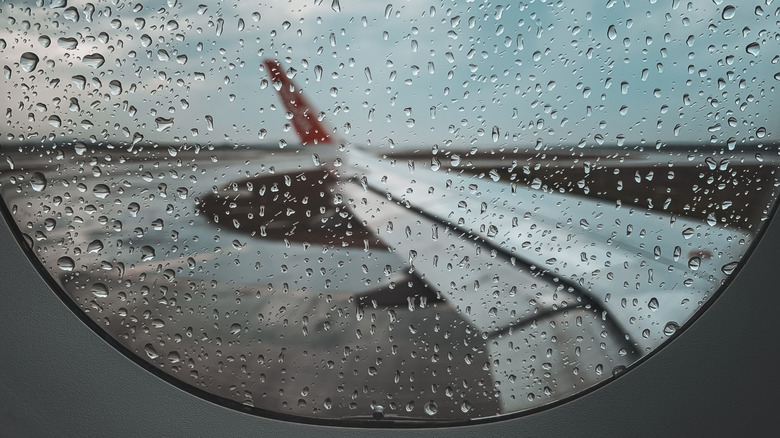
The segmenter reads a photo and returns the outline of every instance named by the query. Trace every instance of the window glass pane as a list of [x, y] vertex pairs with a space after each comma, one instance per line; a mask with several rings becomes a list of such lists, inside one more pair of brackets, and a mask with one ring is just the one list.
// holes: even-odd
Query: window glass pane
[[3, 66], [5, 115], [0, 143], [0, 196], [32, 257], [71, 306], [126, 353], [195, 393], [256, 413], [317, 421], [345, 420], [362, 425], [391, 420], [445, 424], [511, 415], [562, 401], [620, 373], [667, 342], [698, 314], [736, 271], [772, 211], [777, 194], [778, 140], [778, 6], [769, 1], [720, 2], [650, 1], [383, 2], [326, 0], [278, 2], [96, 2], [40, 0], [0, 2], [0, 62]]

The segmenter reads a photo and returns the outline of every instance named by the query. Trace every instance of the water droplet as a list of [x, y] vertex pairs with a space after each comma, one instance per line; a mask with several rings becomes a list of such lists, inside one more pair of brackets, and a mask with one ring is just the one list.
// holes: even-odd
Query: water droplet
[[155, 118], [156, 131], [161, 132], [166, 130], [172, 127], [174, 123], [174, 119], [172, 118], [168, 118], [159, 117]]
[[43, 173], [39, 172], [35, 172], [31, 177], [30, 182], [32, 189], [39, 192], [43, 191], [47, 185], [47, 179]]
[[331, 6], [332, 10], [336, 12], [341, 12], [341, 7], [339, 1], [340, 0], [333, 0]]
[[69, 21], [78, 22], [80, 17], [78, 11], [75, 7], [71, 6], [66, 9], [63, 13], [63, 17]]
[[39, 57], [35, 54], [31, 52], [26, 52], [21, 55], [19, 63], [22, 69], [26, 72], [31, 72], [36, 68], [39, 61]]
[[168, 354], [167, 358], [170, 363], [179, 363], [181, 360], [180, 354], [176, 351], [172, 351]]
[[105, 59], [102, 55], [98, 53], [93, 54], [85, 55], [82, 60], [83, 64], [96, 69], [101, 67], [105, 63]]
[[607, 37], [611, 40], [615, 40], [617, 36], [617, 31], [615, 26], [614, 25], [610, 25], [608, 28], [607, 33]]
[[146, 344], [144, 348], [144, 350], [147, 355], [150, 359], [156, 359], [160, 356], [159, 355], [152, 344]]
[[648, 303], [648, 307], [649, 309], [654, 311], [658, 309], [659, 307], [659, 301], [656, 299], [658, 298], [652, 297]]
[[87, 251], [89, 253], [97, 253], [101, 251], [104, 247], [102, 241], [98, 240], [94, 240], [88, 244]]
[[63, 256], [64, 257], [60, 257], [57, 261], [57, 266], [62, 270], [68, 272], [73, 270], [75, 266], [75, 262], [74, 261], [71, 257]]
[[697, 256], [690, 258], [688, 262], [688, 267], [693, 270], [698, 270], [701, 265], [701, 258]]
[[111, 94], [113, 95], [117, 95], [121, 94], [122, 90], [122, 85], [120, 81], [116, 80], [111, 80], [109, 83], [109, 89]]
[[663, 332], [666, 336], [670, 336], [674, 334], [680, 327], [677, 323], [672, 321], [673, 322], [668, 322], [665, 326], [663, 330]]
[[141, 260], [144, 261], [149, 261], [155, 258], [155, 251], [153, 247], [146, 245], [148, 246], [143, 246], [141, 249]]
[[110, 193], [110, 188], [105, 184], [97, 184], [93, 189], [93, 194], [98, 198], [103, 199], [107, 197]]
[[82, 155], [86, 152], [87, 148], [87, 146], [82, 142], [76, 142], [74, 145], [74, 150], [77, 155]]
[[746, 46], [746, 52], [751, 55], [756, 56], [758, 56], [760, 52], [760, 45], [758, 42], [754, 42], [749, 44]]
[[732, 19], [735, 15], [736, 9], [735, 7], [731, 5], [726, 5], [728, 6], [725, 6], [722, 12], [722, 17], [724, 20], [728, 20]]
[[425, 404], [424, 409], [425, 413], [431, 416], [435, 415], [438, 411], [437, 404], [433, 401], [429, 401], [429, 402]]
[[724, 274], [729, 275], [731, 275], [735, 270], [739, 264], [739, 262], [738, 261], [734, 261], [726, 264], [722, 266], [721, 270]]
[[109, 293], [108, 288], [105, 284], [101, 283], [94, 283], [91, 287], [90, 291], [94, 296], [99, 298], [103, 298], [107, 297]]

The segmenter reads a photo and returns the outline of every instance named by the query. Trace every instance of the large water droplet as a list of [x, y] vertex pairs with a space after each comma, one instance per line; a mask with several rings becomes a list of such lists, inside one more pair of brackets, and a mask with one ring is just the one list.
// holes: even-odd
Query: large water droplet
[[87, 251], [89, 253], [97, 253], [101, 251], [104, 247], [102, 241], [98, 240], [94, 240], [88, 244]]
[[61, 270], [66, 271], [71, 271], [73, 270], [75, 266], [75, 262], [74, 261], [71, 257], [63, 256], [64, 257], [60, 257], [57, 261], [57, 265]]
[[144, 348], [144, 350], [147, 355], [150, 359], [156, 359], [160, 356], [159, 355], [152, 344], [146, 344]]
[[760, 52], [760, 45], [758, 42], [754, 42], [749, 44], [746, 46], [746, 52], [754, 56], [758, 56]]
[[62, 48], [66, 50], [73, 50], [77, 48], [78, 46], [78, 42], [75, 38], [65, 37], [60, 37], [57, 41], [58, 45]]
[[608, 28], [607, 33], [607, 37], [611, 40], [615, 40], [617, 36], [617, 31], [615, 26], [614, 25], [610, 25]]
[[75, 22], [78, 22], [80, 17], [78, 11], [75, 7], [71, 6], [66, 9], [63, 13], [63, 17], [67, 20]]
[[726, 264], [722, 266], [721, 270], [724, 274], [729, 275], [731, 275], [735, 270], [739, 264], [739, 262], [738, 261], [734, 261]]
[[93, 194], [98, 198], [103, 199], [107, 197], [110, 193], [110, 188], [105, 184], [97, 184], [93, 189]]
[[725, 20], [729, 20], [733, 18], [737, 9], [735, 7], [731, 5], [726, 5], [728, 6], [725, 6], [722, 12], [722, 18]]
[[43, 173], [39, 172], [35, 172], [31, 177], [30, 182], [32, 189], [39, 192], [43, 191], [47, 185], [47, 179]]
[[111, 94], [113, 95], [117, 95], [121, 94], [122, 90], [122, 85], [120, 81], [116, 80], [111, 80], [109, 83], [109, 89]]
[[85, 55], [82, 60], [83, 64], [96, 69], [100, 67], [105, 63], [105, 59], [102, 55], [98, 53], [93, 54]]
[[142, 261], [148, 261], [152, 260], [155, 256], [155, 249], [150, 246], [143, 246], [141, 249], [141, 257]]
[[670, 336], [674, 334], [679, 328], [679, 326], [676, 322], [670, 321], [665, 326], [663, 330], [663, 332], [666, 336]]
[[92, 294], [96, 297], [100, 298], [104, 298], [108, 296], [108, 288], [105, 284], [101, 283], [94, 283], [91, 288], [90, 290]]
[[22, 69], [26, 72], [31, 72], [36, 68], [39, 61], [39, 57], [34, 53], [30, 52], [26, 52], [21, 55], [19, 63]]
[[159, 132], [161, 132], [172, 127], [174, 122], [173, 118], [168, 118], [158, 117], [155, 119], [156, 129]]

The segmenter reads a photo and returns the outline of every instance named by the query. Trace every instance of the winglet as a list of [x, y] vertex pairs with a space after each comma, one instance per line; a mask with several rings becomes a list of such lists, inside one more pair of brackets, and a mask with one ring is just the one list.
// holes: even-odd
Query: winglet
[[284, 106], [292, 115], [291, 121], [303, 145], [333, 144], [334, 140], [330, 135], [322, 122], [318, 120], [316, 111], [303, 94], [287, 76], [279, 62], [272, 59], [265, 59], [264, 63], [271, 79], [278, 91], [279, 96]]

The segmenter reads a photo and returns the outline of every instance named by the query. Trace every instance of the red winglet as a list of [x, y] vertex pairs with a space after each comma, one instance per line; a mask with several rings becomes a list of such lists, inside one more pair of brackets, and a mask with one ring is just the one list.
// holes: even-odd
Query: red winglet
[[328, 131], [317, 118], [316, 111], [303, 95], [302, 91], [297, 88], [292, 81], [288, 78], [279, 62], [272, 59], [266, 59], [264, 62], [272, 81], [282, 83], [278, 90], [279, 96], [287, 111], [292, 114], [292, 123], [303, 145], [329, 144], [333, 144], [334, 142]]

